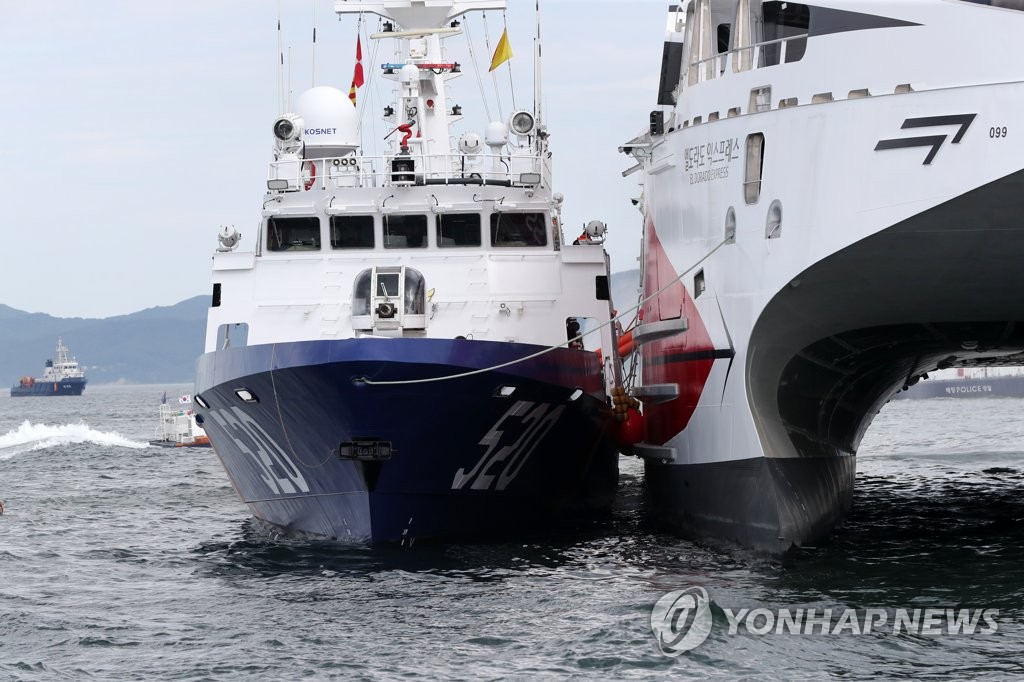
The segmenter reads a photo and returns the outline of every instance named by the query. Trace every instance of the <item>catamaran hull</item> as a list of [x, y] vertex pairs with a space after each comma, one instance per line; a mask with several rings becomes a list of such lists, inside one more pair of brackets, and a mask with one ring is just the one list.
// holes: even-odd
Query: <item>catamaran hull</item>
[[[889, 399], [936, 367], [1017, 365], [1024, 361], [1024, 299], [1015, 294], [1024, 290], [1024, 271], [1016, 261], [1024, 246], [1024, 171], [1018, 171], [948, 200], [847, 246], [799, 271], [760, 310], [746, 340], [734, 335], [736, 354], [716, 358], [706, 353], [697, 359], [663, 354], [647, 368], [649, 382], [679, 381], [684, 395], [701, 396], [694, 406], [651, 406], [656, 428], [682, 407], [692, 421], [685, 431], [668, 440], [677, 460], [646, 462], [650, 506], [656, 517], [684, 535], [776, 552], [822, 539], [843, 519], [851, 504], [857, 448], [871, 421]], [[690, 299], [691, 328], [703, 329], [703, 317]], [[742, 391], [746, 401], [721, 400], [732, 390]], [[744, 443], [755, 456], [736, 457]], [[985, 263], [985, 267], [967, 266], [962, 254], [970, 254], [969, 263]], [[704, 406], [709, 397], [719, 401]]]
[[609, 508], [616, 492], [618, 455], [610, 440], [611, 414], [605, 404], [597, 360], [592, 353], [562, 350], [504, 368], [446, 381], [387, 385], [378, 382], [430, 379], [488, 368], [530, 355], [541, 348], [518, 344], [454, 340], [367, 339], [286, 343], [210, 352], [198, 360], [197, 400], [199, 417], [238, 494], [256, 517], [284, 529], [358, 543], [410, 543], [417, 540], [492, 539], [547, 530], [567, 519]]
[[761, 458], [675, 466], [666, 466], [651, 462], [645, 464], [648, 498], [652, 517], [659, 523], [690, 537], [730, 545], [736, 544], [771, 553], [779, 553], [808, 540], [826, 535], [842, 520], [851, 507], [856, 457]]

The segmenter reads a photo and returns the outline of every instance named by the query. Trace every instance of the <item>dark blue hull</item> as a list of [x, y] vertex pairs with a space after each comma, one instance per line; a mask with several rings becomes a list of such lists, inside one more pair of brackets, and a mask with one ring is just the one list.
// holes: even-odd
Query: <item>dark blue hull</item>
[[74, 396], [81, 395], [85, 388], [87, 380], [83, 378], [70, 378], [55, 382], [42, 382], [38, 381], [31, 385], [27, 386], [18, 385], [12, 386], [10, 394], [13, 397], [42, 396]]
[[[614, 419], [605, 402], [599, 362], [593, 353], [564, 349], [507, 367], [448, 381], [374, 386], [357, 380], [363, 377], [379, 382], [429, 379], [491, 367], [536, 353], [539, 346], [464, 340], [402, 339], [363, 339], [263, 345], [208, 353], [199, 359], [196, 390], [199, 418], [239, 495], [257, 518], [287, 529], [356, 542], [411, 542], [418, 539], [493, 539], [530, 534], [577, 515], [609, 508], [616, 490], [618, 454], [610, 435]], [[501, 387], [515, 391], [502, 397]]]

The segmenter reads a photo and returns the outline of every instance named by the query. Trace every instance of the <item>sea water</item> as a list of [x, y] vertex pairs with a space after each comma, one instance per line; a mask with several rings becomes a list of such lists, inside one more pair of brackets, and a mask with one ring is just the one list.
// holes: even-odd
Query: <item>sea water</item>
[[[698, 678], [819, 679], [826, 677], [1012, 677], [1024, 675], [1024, 399], [902, 401], [885, 407], [862, 444], [853, 513], [830, 540], [778, 560], [698, 545], [652, 529], [644, 516], [641, 463], [623, 457], [619, 500], [612, 515], [570, 533], [525, 543], [417, 545], [412, 549], [366, 549], [285, 537], [252, 521], [211, 450], [150, 448], [161, 396], [189, 392], [189, 386], [90, 386], [82, 397], [0, 399], [0, 494], [7, 511], [0, 519], [0, 679], [198, 680], [235, 679], [591, 679]], [[985, 610], [997, 626], [957, 634], [880, 627], [870, 631], [765, 631], [766, 619], [800, 611], [864, 614], [870, 608], [895, 616], [897, 610]], [[652, 631], [652, 610], [666, 594], [699, 588], [711, 599], [708, 638], [689, 651], [668, 649]], [[743, 609], [762, 617], [730, 628]]]

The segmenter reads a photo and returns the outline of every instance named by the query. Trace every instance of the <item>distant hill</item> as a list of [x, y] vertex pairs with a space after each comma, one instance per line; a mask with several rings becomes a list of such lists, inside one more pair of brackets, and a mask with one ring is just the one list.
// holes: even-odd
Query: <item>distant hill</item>
[[[58, 337], [62, 338], [72, 354], [85, 366], [87, 379], [95, 384], [114, 383], [188, 383], [194, 381], [196, 360], [203, 351], [209, 296], [197, 296], [171, 306], [151, 308], [127, 315], [101, 319], [53, 317], [45, 314], [25, 312], [0, 304], [0, 387], [13, 385], [23, 375], [41, 376], [45, 360], [52, 358]], [[617, 308], [624, 312], [636, 305], [639, 282], [639, 270], [612, 274], [611, 280], [612, 296]]]
[[203, 351], [209, 296], [197, 296], [171, 306], [155, 307], [127, 315], [101, 319], [77, 318], [58, 318], [38, 313], [28, 313], [0, 304], [0, 381], [10, 387], [23, 375], [41, 376], [46, 360], [52, 358], [58, 337], [62, 338], [71, 353], [85, 366], [87, 379], [94, 383], [187, 383], [194, 380], [196, 359]]

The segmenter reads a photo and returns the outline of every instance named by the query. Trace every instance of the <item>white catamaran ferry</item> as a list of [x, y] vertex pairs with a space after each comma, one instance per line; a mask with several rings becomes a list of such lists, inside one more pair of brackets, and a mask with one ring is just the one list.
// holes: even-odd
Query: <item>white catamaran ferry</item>
[[1018, 0], [967, 2], [962, 0], [767, 2], [756, 0], [693, 0], [670, 8], [658, 103], [643, 134], [622, 146], [643, 186], [638, 202], [644, 214], [642, 331], [658, 324], [676, 334], [641, 346], [643, 368], [633, 394], [645, 401], [646, 428], [634, 452], [644, 458], [648, 488], [656, 514], [686, 534], [778, 550], [826, 536], [850, 507], [858, 446], [873, 417], [893, 395], [928, 372], [947, 367], [1021, 364], [1024, 334], [1024, 270], [1018, 265], [1024, 244], [1024, 127], [1024, 4]]

